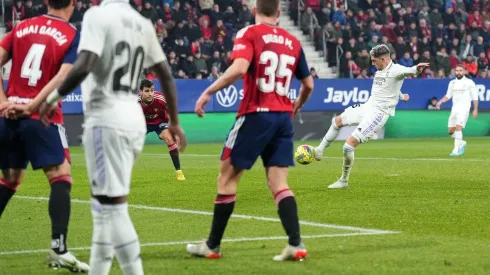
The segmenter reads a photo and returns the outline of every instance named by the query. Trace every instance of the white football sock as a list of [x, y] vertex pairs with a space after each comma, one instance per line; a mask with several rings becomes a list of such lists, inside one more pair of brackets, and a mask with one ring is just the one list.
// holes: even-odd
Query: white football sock
[[317, 148], [321, 149], [322, 151], [327, 147], [334, 141], [335, 141], [340, 131], [340, 128], [336, 126], [335, 119], [334, 117], [332, 120], [332, 123], [329, 129], [326, 134], [322, 140], [320, 144]]
[[347, 182], [348, 182], [351, 170], [354, 163], [354, 150], [355, 148], [347, 144], [344, 144], [343, 149], [344, 154], [343, 161], [343, 167], [341, 180]]
[[90, 256], [90, 270], [89, 274], [98, 275], [105, 275], [109, 273], [114, 255], [111, 232], [112, 232], [112, 222], [110, 209], [106, 206], [101, 205], [98, 201], [92, 198], [93, 233], [92, 238], [92, 246]]
[[144, 274], [140, 251], [140, 243], [135, 229], [129, 216], [128, 209], [128, 203], [123, 203], [125, 204], [111, 205], [112, 219], [112, 241], [117, 259], [121, 269], [125, 275], [137, 275]]
[[456, 131], [454, 134], [454, 146], [453, 153], [458, 153], [460, 148], [462, 144], [463, 136], [462, 131]]

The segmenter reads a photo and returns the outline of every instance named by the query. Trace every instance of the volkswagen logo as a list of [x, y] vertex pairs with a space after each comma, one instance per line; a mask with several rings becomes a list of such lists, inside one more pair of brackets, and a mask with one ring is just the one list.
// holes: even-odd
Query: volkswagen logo
[[233, 85], [230, 86], [219, 91], [216, 95], [216, 99], [219, 104], [224, 107], [232, 107], [237, 102], [238, 98], [238, 93], [237, 88]]

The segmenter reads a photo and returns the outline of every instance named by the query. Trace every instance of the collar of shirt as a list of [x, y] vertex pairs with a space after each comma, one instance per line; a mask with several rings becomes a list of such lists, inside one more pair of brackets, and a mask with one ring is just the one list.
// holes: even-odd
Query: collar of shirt
[[124, 3], [129, 4], [129, 0], [103, 0], [101, 4], [101, 6], [104, 6], [108, 4], [115, 3]]

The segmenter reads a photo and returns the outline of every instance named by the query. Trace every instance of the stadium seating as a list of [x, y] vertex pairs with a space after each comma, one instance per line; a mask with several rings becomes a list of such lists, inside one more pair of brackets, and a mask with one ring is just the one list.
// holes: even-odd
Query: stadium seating
[[[430, 62], [432, 66], [419, 77], [428, 78], [454, 77], [454, 67], [458, 64], [462, 64], [468, 69], [470, 77], [490, 78], [489, 62], [490, 56], [490, 0], [440, 0], [436, 1], [418, 0], [385, 0], [381, 1], [351, 0], [289, 0], [283, 2], [291, 19], [303, 33], [305, 37], [309, 36], [307, 29], [314, 29], [314, 47], [328, 62], [329, 67], [335, 67], [338, 74], [328, 74], [323, 77], [371, 78], [374, 70], [370, 63], [368, 52], [371, 47], [380, 43], [385, 43], [391, 48], [393, 61], [408, 66], [422, 62]], [[152, 20], [163, 48], [167, 54], [175, 77], [179, 79], [198, 78], [214, 79], [226, 70], [233, 45], [234, 35], [240, 28], [255, 23], [251, 11], [254, 0], [131, 0], [131, 4], [144, 16]], [[17, 2], [11, 6], [7, 5], [5, 17], [7, 30], [21, 20], [46, 12], [43, 0]], [[85, 10], [91, 6], [99, 4], [98, 0], [86, 0], [77, 2], [77, 7], [71, 21], [79, 27]], [[316, 52], [311, 58], [316, 61]], [[300, 23], [298, 17], [303, 18]]]

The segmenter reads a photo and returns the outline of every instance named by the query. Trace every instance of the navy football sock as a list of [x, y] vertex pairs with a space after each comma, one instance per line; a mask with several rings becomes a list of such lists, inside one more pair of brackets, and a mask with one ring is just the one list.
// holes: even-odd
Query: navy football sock
[[235, 203], [236, 198], [236, 194], [230, 195], [224, 195], [218, 194], [215, 201], [214, 213], [213, 218], [211, 231], [208, 239], [207, 244], [210, 249], [214, 249], [219, 246], [221, 241], [228, 221], [233, 211]]
[[4, 186], [0, 186], [0, 217], [2, 216], [3, 212], [6, 207], [8, 203], [15, 193], [15, 191]]
[[70, 199], [71, 183], [65, 181], [56, 181], [51, 184], [51, 191], [49, 203], [49, 212], [51, 220], [52, 228], [52, 242], [51, 247], [55, 253], [59, 254], [63, 254], [67, 252], [67, 248], [66, 243], [70, 213], [71, 205]]
[[278, 206], [278, 213], [283, 226], [289, 238], [288, 243], [292, 246], [297, 246], [301, 244], [300, 231], [299, 220], [297, 210], [297, 206], [295, 198], [293, 194], [289, 189], [285, 189], [275, 194], [275, 200]]

